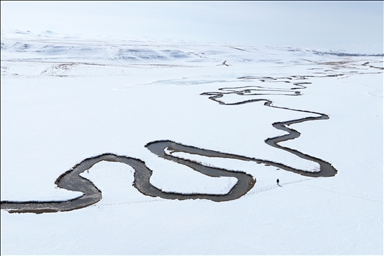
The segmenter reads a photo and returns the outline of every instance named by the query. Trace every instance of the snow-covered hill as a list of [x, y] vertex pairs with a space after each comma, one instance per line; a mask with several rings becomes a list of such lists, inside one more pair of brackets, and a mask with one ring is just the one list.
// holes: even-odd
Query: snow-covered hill
[[[108, 153], [139, 159], [153, 172], [149, 182], [166, 193], [157, 197], [146, 196], [133, 186], [135, 169], [122, 163], [102, 161], [80, 175], [89, 180], [102, 192], [102, 200], [87, 207], [71, 211], [39, 214], [1, 212], [1, 254], [315, 254], [383, 254], [383, 53], [367, 55], [285, 47], [215, 44], [211, 45], [171, 41], [119, 40], [60, 35], [50, 31], [38, 34], [27, 31], [1, 31], [1, 201], [64, 201], [80, 197], [85, 193], [60, 189], [54, 183], [59, 176], [87, 158]], [[239, 180], [228, 176], [210, 177], [172, 160], [172, 156], [209, 168], [220, 168], [234, 172], [243, 172], [255, 178], [255, 183], [242, 197], [220, 203], [206, 199], [186, 200], [171, 200], [164, 197], [170, 193], [221, 195], [231, 192]], [[220, 154], [213, 156], [165, 148], [166, 159], [156, 156], [146, 146], [149, 142], [167, 140]], [[338, 170], [335, 176], [312, 177], [321, 171], [320, 159]], [[299, 132], [300, 137], [280, 142], [280, 148], [264, 143], [268, 138], [281, 137]], [[285, 123], [286, 130], [271, 126], [278, 122]]]

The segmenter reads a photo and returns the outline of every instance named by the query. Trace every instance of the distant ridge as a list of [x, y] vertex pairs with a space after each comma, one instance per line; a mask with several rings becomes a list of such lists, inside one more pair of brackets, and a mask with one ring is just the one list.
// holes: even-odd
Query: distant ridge
[[377, 54], [369, 54], [355, 53], [337, 52], [330, 51], [328, 52], [324, 52], [313, 50], [312, 53], [323, 56], [324, 55], [332, 55], [342, 57], [378, 57], [384, 57], [384, 55], [383, 53]]

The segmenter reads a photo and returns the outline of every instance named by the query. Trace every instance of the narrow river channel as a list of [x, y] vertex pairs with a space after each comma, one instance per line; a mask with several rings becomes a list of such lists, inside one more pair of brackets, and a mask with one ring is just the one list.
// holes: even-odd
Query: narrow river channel
[[85, 159], [58, 177], [55, 183], [58, 187], [71, 191], [78, 191], [84, 195], [69, 200], [59, 201], [1, 201], [1, 209], [6, 210], [11, 213], [45, 213], [63, 211], [71, 211], [92, 205], [102, 200], [102, 192], [89, 180], [79, 175], [84, 172], [91, 169], [94, 165], [102, 161], [124, 163], [134, 168], [134, 181], [133, 186], [140, 191], [143, 195], [175, 200], [198, 199], [204, 199], [218, 202], [234, 200], [243, 196], [255, 186], [257, 180], [252, 175], [239, 171], [233, 171], [204, 165], [198, 162], [181, 158], [165, 153], [165, 148], [174, 152], [180, 152], [210, 157], [229, 158], [246, 161], [250, 161], [275, 167], [304, 176], [313, 177], [330, 177], [336, 175], [337, 171], [331, 164], [323, 160], [296, 150], [279, 145], [281, 142], [298, 138], [301, 134], [288, 126], [296, 123], [329, 119], [328, 115], [321, 113], [275, 106], [271, 100], [258, 98], [232, 103], [226, 103], [221, 100], [224, 95], [235, 94], [239, 96], [246, 95], [260, 96], [275, 95], [300, 96], [299, 90], [304, 88], [308, 82], [294, 83], [294, 87], [287, 89], [280, 89], [257, 86], [222, 88], [215, 92], [206, 92], [201, 94], [209, 97], [209, 99], [223, 105], [233, 105], [248, 104], [254, 102], [263, 102], [266, 107], [282, 109], [312, 114], [312, 116], [283, 122], [276, 122], [272, 124], [274, 128], [287, 132], [283, 136], [265, 139], [265, 143], [280, 150], [284, 150], [301, 158], [319, 164], [320, 168], [317, 172], [297, 169], [284, 164], [268, 160], [232, 154], [190, 146], [169, 140], [150, 141], [145, 147], [157, 156], [186, 166], [204, 175], [212, 177], [235, 177], [238, 181], [227, 194], [214, 194], [165, 192], [150, 183], [152, 172], [141, 159], [107, 153]]

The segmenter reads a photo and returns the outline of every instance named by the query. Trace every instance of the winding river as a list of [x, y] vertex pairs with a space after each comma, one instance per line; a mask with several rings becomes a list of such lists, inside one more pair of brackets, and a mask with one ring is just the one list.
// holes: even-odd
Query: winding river
[[[222, 105], [233, 105], [248, 104], [254, 102], [263, 102], [266, 107], [282, 109], [312, 114], [310, 117], [303, 118], [281, 122], [276, 122], [271, 125], [277, 129], [288, 133], [281, 136], [266, 139], [265, 143], [280, 150], [286, 151], [299, 157], [319, 164], [320, 168], [317, 172], [297, 169], [284, 164], [272, 161], [233, 154], [195, 147], [168, 140], [160, 140], [147, 143], [145, 147], [157, 156], [186, 166], [204, 175], [212, 177], [235, 177], [238, 181], [227, 194], [220, 194], [188, 193], [166, 192], [149, 183], [153, 171], [147, 167], [144, 161], [132, 157], [106, 153], [85, 159], [58, 177], [54, 183], [59, 187], [71, 191], [78, 191], [84, 195], [69, 200], [61, 201], [1, 201], [1, 209], [6, 210], [11, 213], [43, 213], [63, 211], [70, 211], [90, 206], [102, 200], [102, 192], [89, 180], [79, 175], [101, 161], [117, 162], [129, 165], [134, 169], [134, 179], [133, 186], [140, 191], [143, 195], [175, 200], [198, 199], [204, 199], [218, 202], [234, 200], [240, 198], [253, 188], [257, 181], [252, 175], [239, 171], [233, 171], [204, 165], [198, 162], [181, 158], [165, 153], [165, 148], [174, 152], [180, 152], [210, 157], [229, 158], [246, 161], [250, 161], [275, 167], [304, 176], [313, 177], [330, 177], [336, 175], [337, 171], [331, 164], [323, 160], [290, 148], [279, 145], [280, 142], [294, 139], [300, 136], [299, 132], [289, 127], [290, 125], [308, 121], [324, 120], [329, 118], [327, 114], [283, 107], [275, 106], [271, 100], [258, 98], [232, 103], [226, 103], [221, 100], [224, 95], [235, 94], [239, 96], [248, 95], [256, 96], [275, 95], [299, 96], [301, 91], [309, 82], [294, 83], [294, 87], [287, 89], [256, 86], [233, 87], [221, 88], [214, 92], [206, 92], [201, 94]], [[239, 79], [251, 79], [245, 76]]]

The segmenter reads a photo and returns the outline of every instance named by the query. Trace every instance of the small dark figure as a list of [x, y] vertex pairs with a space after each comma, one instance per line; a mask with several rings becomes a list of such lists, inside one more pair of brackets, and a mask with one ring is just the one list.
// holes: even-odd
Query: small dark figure
[[278, 186], [279, 184], [279, 179], [276, 180], [277, 184]]

